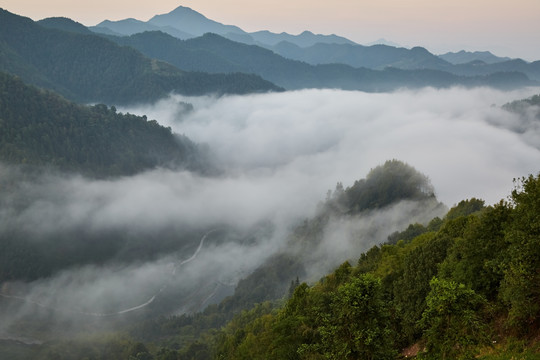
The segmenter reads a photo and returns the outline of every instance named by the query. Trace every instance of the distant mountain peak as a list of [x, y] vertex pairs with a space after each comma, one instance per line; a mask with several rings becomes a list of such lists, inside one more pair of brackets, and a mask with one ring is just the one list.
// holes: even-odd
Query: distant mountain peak
[[383, 38], [381, 38], [377, 40], [370, 43], [366, 44], [366, 46], [381, 45], [383, 45], [395, 47], [404, 47], [399, 44], [385, 39]]
[[209, 19], [202, 14], [188, 7], [183, 6], [179, 6], [176, 8], [168, 13], [157, 15], [155, 15], [151, 20], [150, 18], [150, 22], [155, 18], [162, 16], [171, 15], [173, 15], [178, 18], [187, 16], [192, 17], [198, 17], [204, 19]]
[[184, 32], [192, 34], [196, 36], [200, 36], [207, 32], [211, 32], [223, 35], [229, 33], [234, 33], [245, 34], [244, 30], [232, 25], [225, 25], [216, 21], [209, 19], [202, 14], [188, 7], [180, 6], [170, 12], [164, 14], [156, 15], [150, 19], [147, 23], [155, 26], [164, 27], [171, 27]]
[[490, 64], [498, 63], [511, 60], [510, 58], [506, 57], [499, 57], [495, 55], [488, 51], [476, 51], [472, 52], [461, 50], [457, 52], [449, 52], [438, 56], [439, 57], [453, 64], [461, 64], [470, 63], [477, 60], [481, 60], [485, 63]]
[[65, 17], [50, 17], [38, 21], [37, 23], [45, 27], [60, 30], [79, 33], [84, 34], [91, 34], [92, 32], [87, 28], [83, 25], [69, 18]]

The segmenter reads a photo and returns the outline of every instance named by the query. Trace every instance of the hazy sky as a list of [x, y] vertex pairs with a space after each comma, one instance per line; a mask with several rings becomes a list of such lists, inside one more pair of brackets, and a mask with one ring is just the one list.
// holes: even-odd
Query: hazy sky
[[364, 44], [383, 38], [408, 47], [423, 46], [437, 54], [449, 51], [468, 50], [489, 50], [500, 56], [520, 57], [528, 61], [540, 59], [540, 0], [438, 0], [379, 0], [375, 1], [341, 0], [328, 1], [296, 0], [251, 1], [243, 0], [156, 0], [152, 1], [86, 0], [52, 0], [46, 1], [24, 0], [0, 0], [0, 7], [35, 20], [52, 16], [67, 16], [86, 25], [94, 25], [106, 19], [118, 20], [130, 17], [146, 21], [156, 14], [167, 13], [180, 5], [189, 7], [218, 22], [236, 25], [247, 31], [266, 30], [296, 34], [306, 30], [326, 34], [333, 33], [347, 37], [359, 43]]

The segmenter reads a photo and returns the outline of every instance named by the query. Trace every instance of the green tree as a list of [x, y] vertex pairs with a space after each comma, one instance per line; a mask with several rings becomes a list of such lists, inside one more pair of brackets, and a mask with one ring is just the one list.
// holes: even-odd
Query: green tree
[[390, 317], [386, 306], [382, 298], [382, 294], [380, 280], [369, 274], [363, 274], [340, 286], [334, 295], [331, 307], [331, 313], [324, 318], [324, 324], [320, 330], [322, 337], [322, 348], [327, 359], [393, 359], [396, 354], [392, 347], [392, 333], [390, 329]]
[[517, 186], [512, 193], [512, 200], [515, 207], [511, 223], [506, 232], [506, 239], [510, 243], [508, 251], [509, 259], [505, 267], [504, 279], [501, 286], [501, 298], [510, 305], [509, 318], [509, 324], [515, 328], [524, 331], [529, 327], [540, 323], [540, 200], [540, 175], [536, 177], [531, 176], [519, 180]]
[[433, 278], [430, 283], [431, 290], [426, 299], [427, 306], [419, 323], [424, 329], [424, 336], [426, 343], [426, 357], [432, 359], [472, 359], [475, 346], [489, 343], [486, 324], [478, 313], [485, 303], [485, 299], [466, 286], [455, 282], [441, 279]]
[[472, 217], [466, 227], [462, 237], [455, 239], [447, 257], [440, 267], [439, 276], [465, 284], [489, 300], [494, 300], [497, 296], [499, 288], [503, 275], [501, 268], [507, 256], [508, 242], [505, 238], [504, 230], [510, 218], [512, 209], [506, 203], [502, 202], [492, 207], [488, 207], [478, 216]]

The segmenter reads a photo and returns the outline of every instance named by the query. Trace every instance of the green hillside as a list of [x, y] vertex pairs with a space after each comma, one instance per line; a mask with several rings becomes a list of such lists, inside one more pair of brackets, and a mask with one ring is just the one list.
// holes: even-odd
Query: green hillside
[[6, 164], [23, 164], [45, 166], [67, 171], [72, 171], [94, 176], [127, 175], [160, 166], [186, 166], [194, 169], [197, 147], [189, 139], [172, 134], [170, 129], [162, 127], [154, 120], [150, 121], [144, 117], [118, 113], [113, 109], [104, 105], [86, 106], [78, 105], [68, 101], [52, 92], [25, 85], [20, 79], [0, 72], [0, 161]]
[[272, 307], [258, 308], [238, 315], [218, 334], [214, 359], [394, 359], [413, 356], [422, 359], [540, 359], [540, 346], [538, 339], [540, 320], [540, 252], [539, 233], [540, 176], [531, 176], [519, 180], [510, 200], [486, 208], [481, 200], [472, 199], [459, 203], [442, 221], [438, 218], [436, 227], [423, 228], [420, 235], [410, 238], [404, 233], [394, 235], [401, 239], [395, 244], [375, 246], [361, 256], [357, 263], [346, 263], [314, 284], [298, 284], [291, 297], [275, 311]]

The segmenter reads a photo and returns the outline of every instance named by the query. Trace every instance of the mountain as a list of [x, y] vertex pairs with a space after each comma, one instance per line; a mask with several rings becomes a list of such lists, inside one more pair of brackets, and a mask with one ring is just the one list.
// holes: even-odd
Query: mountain
[[194, 35], [180, 30], [170, 26], [156, 26], [149, 23], [130, 18], [128, 19], [117, 21], [112, 21], [106, 20], [93, 27], [88, 28], [93, 32], [111, 35], [130, 35], [147, 31], [162, 31], [180, 39], [185, 39], [194, 37]]
[[438, 56], [442, 59], [450, 63], [455, 64], [464, 64], [476, 61], [481, 61], [487, 64], [492, 64], [512, 60], [507, 57], [499, 57], [495, 55], [488, 51], [480, 51], [470, 52], [462, 50], [458, 52], [449, 52]]
[[251, 32], [250, 35], [255, 41], [257, 43], [265, 47], [272, 47], [284, 41], [291, 43], [299, 47], [304, 48], [320, 43], [333, 44], [355, 44], [354, 42], [342, 37], [333, 34], [331, 35], [327, 35], [315, 34], [309, 31], [305, 31], [298, 35], [293, 35], [283, 32], [279, 34], [268, 31]]
[[100, 36], [48, 28], [41, 26], [30, 19], [15, 15], [4, 10], [0, 10], [0, 71], [18, 75], [26, 82], [54, 90], [72, 100], [83, 102], [130, 103], [154, 101], [172, 92], [195, 95], [210, 93], [242, 93], [280, 90], [278, 87], [254, 75], [236, 74], [217, 74], [193, 73], [182, 71], [169, 64], [148, 58], [135, 49], [121, 46]]
[[170, 12], [154, 16], [147, 23], [134, 19], [126, 19], [118, 21], [112, 21], [106, 20], [91, 28], [92, 31], [109, 35], [131, 35], [147, 31], [161, 31], [180, 39], [187, 39], [201, 36], [207, 33], [217, 34], [234, 41], [251, 45], [255, 44], [265, 47], [270, 48], [281, 42], [286, 41], [301, 47], [307, 47], [319, 43], [355, 44], [351, 40], [335, 35], [326, 35], [314, 34], [307, 30], [295, 36], [284, 32], [279, 34], [268, 31], [260, 31], [249, 33], [236, 26], [223, 24], [210, 19], [188, 7], [180, 6]]
[[[286, 89], [319, 88], [339, 88], [347, 90], [378, 91], [389, 91], [403, 87], [413, 88], [426, 86], [443, 87], [456, 85], [509, 87], [526, 85], [532, 83], [525, 75], [513, 72], [475, 76], [459, 76], [445, 71], [428, 69], [404, 70], [390, 67], [380, 70], [357, 68], [343, 64], [330, 64], [312, 65], [302, 61], [287, 59], [269, 50], [253, 45], [237, 43], [215, 34], [206, 34], [200, 37], [183, 41], [158, 32], [149, 32], [121, 38], [109, 37], [122, 45], [136, 48], [147, 56], [165, 61], [181, 69], [189, 71], [220, 72], [237, 71], [256, 74]], [[444, 64], [443, 60], [433, 57], [424, 48], [415, 48], [410, 50], [402, 49], [410, 54], [409, 63], [417, 59], [427, 58]], [[411, 66], [403, 59], [400, 66]], [[338, 46], [352, 46], [350, 45], [334, 45]]]
[[[499, 58], [488, 52], [471, 52], [448, 53], [438, 57], [420, 46], [409, 49], [381, 44], [366, 46], [359, 45], [348, 39], [335, 35], [321, 35], [306, 31], [297, 35], [260, 31], [249, 33], [236, 26], [220, 24], [187, 7], [180, 6], [171, 12], [155, 16], [146, 22], [133, 19], [117, 21], [105, 21], [91, 29], [109, 35], [133, 35], [147, 31], [161, 31], [179, 39], [190, 40], [208, 33], [216, 34], [232, 41], [249, 45], [256, 45], [270, 50], [288, 59], [295, 60], [313, 65], [331, 65], [331, 68], [319, 68], [312, 74], [313, 69], [302, 68], [304, 75], [300, 74], [295, 76], [306, 76], [302, 82], [289, 78], [287, 69], [283, 75], [277, 74], [277, 68], [284, 69], [278, 65], [271, 71], [267, 69], [261, 72], [261, 65], [251, 64], [241, 72], [255, 73], [286, 88], [317, 87], [335, 86], [348, 89], [367, 89], [374, 88], [378, 91], [392, 88], [375, 86], [363, 82], [364, 86], [352, 85], [358, 81], [351, 79], [334, 79], [330, 85], [320, 78], [320, 72], [335, 73], [339, 78], [346, 75], [339, 75], [345, 69], [338, 70], [334, 64], [343, 64], [355, 68], [363, 68], [383, 70], [387, 67], [409, 70], [421, 70], [425, 69], [449, 72], [454, 75], [470, 77], [489, 76], [498, 72], [510, 72], [506, 75], [509, 79], [517, 72], [522, 72], [531, 79], [540, 81], [535, 66], [525, 67], [518, 64], [508, 64], [498, 67], [478, 66], [480, 60], [489, 65], [507, 62], [505, 58]], [[218, 69], [236, 69], [235, 61], [212, 50], [212, 49], [196, 49], [213, 53], [209, 59], [201, 59], [201, 65], [193, 64], [193, 69], [180, 64], [194, 60], [192, 52], [184, 62], [169, 50], [166, 59], [157, 54], [145, 53], [147, 56], [154, 57], [170, 62], [185, 70], [197, 70], [214, 72]], [[218, 64], [211, 66], [208, 62], [214, 62], [216, 55], [229, 64]], [[269, 55], [265, 62], [282, 63]], [[429, 84], [431, 80], [416, 79], [416, 82]], [[453, 83], [461, 83], [462, 79], [455, 79]], [[471, 82], [482, 82], [479, 78]], [[349, 71], [348, 76], [356, 76]]]
[[416, 47], [411, 49], [400, 48], [384, 45], [365, 46], [353, 44], [330, 44], [318, 43], [306, 48], [301, 48], [291, 43], [281, 42], [272, 48], [273, 51], [287, 58], [306, 62], [313, 65], [338, 63], [345, 64], [355, 67], [364, 67], [372, 69], [383, 69], [389, 66], [404, 69], [421, 69], [426, 68], [440, 70], [444, 70], [448, 68], [450, 64], [444, 60], [432, 54], [425, 49], [420, 47]]
[[246, 32], [235, 26], [222, 24], [207, 18], [203, 15], [187, 7], [180, 6], [166, 14], [157, 15], [151, 18], [147, 23], [157, 26], [164, 27], [168, 26], [198, 36], [202, 35], [205, 33], [210, 32], [218, 34], [237, 33], [242, 34]]
[[20, 164], [46, 166], [96, 176], [129, 175], [159, 166], [166, 166], [196, 168], [198, 148], [189, 139], [172, 134], [170, 128], [162, 127], [154, 121], [149, 121], [144, 117], [117, 113], [114, 108], [110, 109], [103, 105], [89, 106], [77, 105], [49, 91], [43, 91], [23, 83], [19, 78], [0, 72], [0, 91], [3, 95], [0, 102], [0, 161], [4, 164]]
[[367, 46], [379, 45], [383, 45], [395, 47], [404, 47], [399, 44], [391, 41], [389, 41], [383, 38], [381, 38], [379, 39], [369, 43], [365, 44]]
[[83, 25], [68, 18], [62, 17], [53, 17], [49, 18], [43, 19], [36, 22], [40, 25], [47, 28], [54, 29], [88, 35], [93, 32]]
[[520, 72], [526, 75], [531, 79], [536, 81], [540, 81], [540, 61], [529, 63], [521, 59], [515, 59], [506, 61], [489, 64], [479, 60], [464, 64], [455, 65], [447, 70], [454, 74], [462, 76], [483, 75], [491, 74], [497, 72], [512, 72], [510, 71]]

